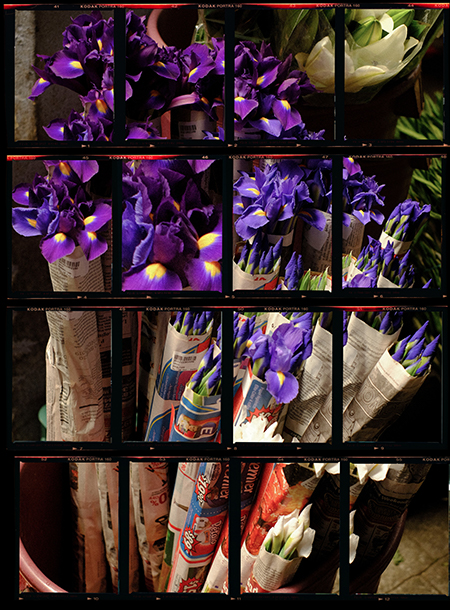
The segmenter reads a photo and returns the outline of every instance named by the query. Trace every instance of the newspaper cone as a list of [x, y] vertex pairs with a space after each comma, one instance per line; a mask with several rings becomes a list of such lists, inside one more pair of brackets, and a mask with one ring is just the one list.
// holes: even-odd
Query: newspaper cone
[[324, 404], [332, 385], [332, 334], [317, 323], [312, 336], [313, 348], [311, 355], [304, 362], [299, 375], [299, 392], [296, 398], [289, 403], [284, 428], [282, 435], [285, 440], [291, 442], [293, 438], [300, 439], [314, 416]]
[[105, 545], [102, 530], [102, 520], [96, 470], [96, 464], [92, 462], [69, 462], [69, 476], [73, 540], [73, 572], [75, 591], [79, 592], [100, 593], [107, 592], [107, 578], [109, 569], [106, 557]]
[[167, 327], [167, 332], [164, 350], [159, 366], [157, 378], [149, 408], [149, 417], [145, 437], [145, 441], [167, 441], [170, 433], [170, 425], [173, 408], [177, 409], [182, 397], [186, 384], [197, 369], [211, 342], [211, 331], [200, 335], [185, 335], [179, 332], [169, 323]]
[[424, 382], [428, 374], [417, 377], [411, 376], [400, 363], [395, 361], [387, 350], [372, 370], [356, 395], [345, 410], [343, 416], [343, 441], [376, 441], [385, 430], [396, 421], [404, 411]]
[[131, 462], [131, 487], [138, 541], [143, 567], [146, 590], [150, 592], [157, 590], [160, 577], [169, 511], [169, 490], [168, 467], [167, 462]]
[[182, 462], [178, 465], [170, 508], [164, 551], [158, 590], [162, 592], [167, 590], [168, 582], [178, 544], [180, 534], [184, 526], [188, 509], [190, 505], [199, 467], [199, 462]]
[[244, 590], [260, 548], [268, 531], [275, 523], [279, 516], [288, 514], [296, 509], [300, 511], [305, 507], [320, 479], [316, 475], [315, 471], [309, 464], [291, 463], [266, 463], [263, 469], [259, 489], [244, 531], [241, 543], [241, 589]]
[[185, 593], [201, 591], [228, 513], [229, 483], [228, 463], [214, 462], [202, 462], [199, 467], [191, 500], [184, 525], [181, 531], [167, 589], [168, 592], [180, 592]]

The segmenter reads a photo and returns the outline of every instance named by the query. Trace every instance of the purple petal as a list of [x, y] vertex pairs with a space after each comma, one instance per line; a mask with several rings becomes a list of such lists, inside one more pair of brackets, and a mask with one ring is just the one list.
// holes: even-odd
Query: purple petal
[[31, 94], [30, 95], [28, 99], [32, 100], [33, 101], [40, 95], [51, 85], [50, 81], [49, 81], [42, 77], [39, 77], [36, 81], [32, 88]]
[[241, 96], [236, 96], [234, 102], [234, 111], [242, 120], [246, 118], [254, 109], [258, 108], [258, 101], [254, 99], [247, 99]]
[[75, 248], [75, 243], [72, 238], [65, 234], [60, 232], [50, 236], [44, 237], [40, 244], [41, 252], [46, 260], [51, 263], [59, 259], [72, 253]]
[[300, 124], [302, 121], [301, 117], [298, 111], [293, 107], [292, 107], [288, 101], [284, 99], [282, 100], [277, 99], [273, 103], [272, 108], [275, 115], [279, 120], [285, 130], [290, 129]]
[[51, 121], [47, 127], [43, 126], [44, 131], [46, 132], [49, 137], [55, 140], [60, 141], [65, 141], [66, 126], [66, 122], [62, 119], [55, 119]]
[[220, 263], [216, 261], [210, 262], [199, 259], [193, 259], [186, 268], [186, 276], [189, 282], [190, 286], [193, 290], [208, 291], [221, 291], [222, 287], [222, 276]]
[[198, 241], [199, 255], [200, 259], [208, 261], [216, 261], [222, 258], [222, 231], [215, 231], [213, 232], [207, 233], [200, 237]]
[[169, 270], [160, 263], [152, 263], [138, 270], [134, 269], [123, 274], [122, 290], [133, 290], [156, 291], [164, 290], [177, 291], [182, 290], [182, 284], [180, 279], [177, 274]]
[[266, 373], [265, 377], [268, 391], [274, 396], [277, 403], [281, 403], [286, 404], [292, 401], [298, 394], [298, 380], [290, 373], [283, 373], [280, 371], [276, 371], [269, 369]]
[[54, 56], [54, 61], [52, 62], [51, 69], [54, 74], [62, 78], [72, 79], [80, 76], [84, 73], [84, 69], [81, 63], [73, 53], [69, 54], [63, 51], [58, 51]]
[[100, 236], [94, 231], [89, 231], [81, 231], [77, 234], [77, 238], [78, 242], [82, 249], [88, 261], [92, 260], [100, 256], [108, 249], [108, 245], [104, 237]]

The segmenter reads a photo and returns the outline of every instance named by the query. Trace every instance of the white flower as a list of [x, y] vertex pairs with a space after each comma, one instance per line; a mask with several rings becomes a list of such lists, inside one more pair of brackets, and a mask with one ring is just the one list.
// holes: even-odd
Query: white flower
[[[419, 41], [412, 37], [407, 39], [408, 29], [403, 23], [385, 37], [365, 47], [356, 47], [351, 49], [347, 41], [345, 41], [345, 92], [357, 92], [366, 87], [382, 83], [398, 74], [403, 67], [403, 59], [407, 51], [418, 45]], [[334, 51], [330, 37], [325, 37], [315, 45], [309, 55], [302, 53], [295, 55], [300, 69], [306, 72], [313, 85], [319, 90], [326, 93], [334, 93]]]
[[248, 421], [235, 428], [234, 433], [234, 442], [258, 442], [262, 441], [267, 442], [267, 441], [274, 442], [284, 442], [284, 440], [280, 434], [274, 435], [278, 422], [273, 422], [266, 430], [267, 422], [267, 418], [261, 415], [248, 422]]
[[354, 517], [355, 511], [351, 511], [349, 516], [350, 518], [349, 535], [350, 533], [349, 540], [349, 562], [352, 563], [355, 557], [358, 544], [359, 540], [359, 536], [353, 533], [354, 527]]

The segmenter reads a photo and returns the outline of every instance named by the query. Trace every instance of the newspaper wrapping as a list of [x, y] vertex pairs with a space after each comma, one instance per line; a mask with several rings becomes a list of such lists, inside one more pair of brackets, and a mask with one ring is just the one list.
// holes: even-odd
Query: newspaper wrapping
[[[203, 588], [203, 592], [219, 592], [228, 593], [228, 567], [229, 545], [229, 531], [228, 514], [227, 519], [222, 530], [222, 534]], [[241, 499], [240, 522], [240, 530], [242, 535], [250, 513], [260, 480], [262, 468], [261, 462], [243, 462], [241, 465]]]
[[232, 270], [233, 290], [273, 290], [277, 287], [279, 272], [278, 270], [274, 272], [266, 274], [257, 274], [253, 275], [240, 269], [238, 265], [233, 260]]
[[[349, 318], [347, 329], [347, 341], [343, 349], [343, 412], [345, 410], [362, 385], [372, 369], [381, 357], [397, 340], [401, 331], [401, 327], [394, 334], [384, 334], [369, 326], [353, 312]], [[310, 422], [301, 438], [301, 442], [330, 442], [332, 433], [332, 393], [330, 393], [322, 406]]]
[[332, 386], [332, 334], [327, 330], [316, 324], [312, 337], [313, 346], [311, 355], [304, 361], [299, 374], [299, 391], [297, 396], [289, 403], [284, 428], [282, 435], [285, 441], [292, 442], [293, 438], [300, 439], [312, 419], [324, 404]]
[[97, 328], [97, 320], [95, 311], [82, 311], [48, 310], [46, 313], [50, 336], [46, 351], [47, 391], [47, 440], [58, 440], [79, 442], [92, 441], [105, 441], [106, 435], [103, 402], [102, 370]]
[[191, 500], [184, 525], [179, 537], [178, 544], [170, 576], [167, 591], [172, 592], [197, 592], [201, 591], [228, 513], [229, 485], [229, 464], [225, 462], [202, 462], [199, 467]]
[[170, 322], [167, 327], [167, 332], [163, 355], [159, 365], [157, 378], [149, 408], [149, 417], [145, 437], [145, 441], [164, 441], [168, 439], [170, 432], [170, 426], [173, 410], [177, 411], [186, 384], [197, 369], [211, 342], [211, 332], [200, 335], [184, 335], [176, 330]]
[[266, 463], [263, 468], [258, 492], [253, 503], [242, 537], [240, 558], [241, 570], [241, 590], [243, 591], [250, 576], [252, 567], [267, 533], [281, 515], [287, 515], [296, 509], [300, 511], [305, 507], [313, 493], [320, 479], [309, 464], [291, 463]]
[[98, 490], [99, 494], [102, 528], [106, 557], [109, 567], [113, 593], [118, 593], [119, 568], [118, 559], [118, 543], [117, 514], [118, 510], [117, 503], [118, 497], [115, 497], [114, 490], [109, 489], [106, 469], [113, 464], [100, 462], [96, 463]]
[[[102, 370], [95, 312], [67, 312], [47, 311], [50, 335], [46, 350], [47, 401], [47, 441], [102, 441], [106, 439], [105, 419], [103, 411]], [[57, 292], [104, 292], [103, 268], [100, 257], [88, 262], [80, 246], [77, 246], [72, 254], [49, 264], [49, 269], [53, 290]]]
[[426, 379], [431, 369], [426, 374], [416, 377], [411, 376], [400, 363], [395, 361], [387, 350], [383, 355], [369, 374], [356, 395], [344, 411], [343, 418], [343, 441], [372, 441], [377, 440], [387, 427], [393, 424], [404, 411]]
[[327, 268], [331, 270], [331, 265], [332, 257], [331, 253], [332, 239], [332, 218], [330, 213], [326, 212], [321, 212], [325, 217], [326, 223], [324, 229], [320, 230], [313, 226], [305, 223], [303, 228], [302, 247], [301, 251], [303, 268], [309, 270], [316, 272], [324, 272]]
[[267, 551], [264, 546], [261, 547], [252, 568], [251, 574], [246, 584], [245, 592], [254, 592], [258, 593], [275, 591], [288, 584], [294, 579], [302, 560], [310, 555], [313, 545], [315, 534], [314, 530], [309, 527], [304, 531], [302, 541], [297, 548], [297, 556], [292, 559], [286, 559], [276, 554]]
[[383, 250], [389, 242], [393, 245], [394, 250], [394, 254], [398, 256], [402, 256], [406, 254], [406, 253], [410, 248], [412, 244], [412, 241], [405, 242], [394, 238], [390, 236], [383, 231], [382, 231], [379, 238], [379, 241]]
[[[96, 464], [101, 506], [103, 532], [105, 543], [107, 559], [110, 567], [112, 584], [115, 593], [118, 589], [118, 560], [119, 538], [119, 495], [118, 462], [99, 462]], [[130, 497], [130, 514], [128, 543], [129, 541], [129, 592], [139, 592], [139, 558], [131, 495]]]
[[371, 563], [382, 551], [392, 530], [398, 522], [423, 483], [431, 467], [430, 463], [405, 463], [400, 466], [396, 464], [389, 468], [386, 476], [380, 480], [369, 479], [355, 504], [354, 533], [359, 536], [358, 548], [353, 565], [357, 566]]
[[108, 574], [108, 567], [102, 530], [102, 523], [98, 483], [97, 484], [96, 466], [95, 462], [69, 462], [69, 481], [70, 491], [73, 540], [73, 557], [74, 563], [73, 567], [74, 585], [76, 592], [102, 593], [107, 592]]
[[143, 440], [148, 420], [149, 408], [150, 400], [153, 395], [160, 363], [164, 349], [169, 321], [170, 323], [171, 312], [163, 312], [143, 311], [141, 319], [140, 347], [139, 364], [138, 401], [138, 437]]
[[169, 436], [169, 441], [211, 442], [216, 439], [220, 424], [221, 408], [221, 395], [207, 396], [201, 396], [192, 390], [191, 388], [185, 387], [180, 403], [178, 407], [177, 414]]
[[167, 590], [168, 581], [172, 567], [175, 554], [178, 544], [180, 534], [184, 526], [188, 509], [190, 504], [200, 463], [198, 462], [182, 462], [178, 464], [170, 506], [168, 523], [162, 564], [158, 590], [162, 592]]
[[358, 257], [360, 253], [363, 241], [365, 229], [365, 225], [360, 220], [354, 216], [350, 214], [350, 225], [348, 226], [342, 225], [342, 253], [345, 255], [352, 253], [353, 256]]
[[168, 462], [162, 461], [158, 462], [131, 462], [131, 487], [134, 510], [134, 518], [142, 563], [146, 591], [153, 592], [158, 589], [165, 541], [167, 532], [167, 527], [170, 504], [169, 497], [169, 487]]
[[246, 370], [241, 384], [238, 388], [234, 396], [233, 403], [233, 413], [235, 434], [237, 434], [237, 428], [247, 422], [251, 422], [253, 419], [262, 415], [267, 418], [267, 427], [279, 418], [283, 409], [283, 405], [276, 403], [275, 399], [267, 389], [267, 383], [253, 374], [250, 362]]

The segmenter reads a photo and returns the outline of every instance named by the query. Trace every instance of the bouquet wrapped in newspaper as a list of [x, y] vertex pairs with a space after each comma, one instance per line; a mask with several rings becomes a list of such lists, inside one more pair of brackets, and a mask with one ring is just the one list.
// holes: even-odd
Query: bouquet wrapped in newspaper
[[343, 441], [377, 440], [386, 429], [400, 417], [422, 385], [430, 372], [435, 350], [439, 342], [440, 334], [427, 344], [424, 336], [428, 323], [426, 321], [416, 332], [395, 343], [390, 349], [385, 351], [343, 413]]
[[[118, 463], [112, 462], [96, 462], [98, 490], [99, 494], [103, 536], [105, 544], [105, 551], [110, 571], [110, 578], [113, 592], [117, 593], [119, 588], [119, 490]], [[131, 510], [129, 525], [129, 592], [139, 592], [139, 553], [134, 516]], [[130, 509], [132, 509], [132, 500], [130, 496]]]
[[131, 497], [139, 551], [143, 569], [143, 574], [146, 591], [155, 592], [159, 586], [165, 539], [166, 539], [169, 510], [169, 485], [168, 462], [161, 461], [159, 462], [130, 462], [130, 471]]
[[165, 592], [167, 588], [169, 578], [178, 546], [179, 537], [185, 522], [188, 509], [191, 501], [194, 488], [200, 463], [195, 462], [180, 462], [177, 467], [169, 512], [166, 536], [164, 547], [164, 552], [159, 580], [158, 591]]
[[309, 525], [309, 513], [312, 505], [307, 505], [301, 512], [297, 509], [288, 515], [280, 516], [273, 527], [268, 532], [259, 551], [258, 555], [252, 567], [252, 571], [245, 588], [245, 592], [269, 592], [274, 591], [290, 583], [297, 571], [302, 559], [311, 553], [315, 532]]
[[402, 464], [391, 464], [385, 477], [380, 480], [369, 479], [355, 504], [354, 527], [354, 533], [359, 536], [358, 546], [354, 562], [352, 564], [356, 569], [368, 565], [382, 552], [391, 532], [402, 516], [419, 490], [429, 472], [431, 467], [430, 463], [404, 463]]
[[309, 423], [322, 406], [330, 392], [332, 385], [332, 334], [331, 330], [332, 312], [321, 312], [314, 326], [312, 337], [312, 351], [310, 357], [306, 359], [299, 373], [299, 391], [297, 395], [288, 405], [282, 435], [285, 441], [291, 441], [295, 438], [300, 439]]
[[[221, 538], [218, 543], [214, 557], [203, 588], [201, 592], [228, 592], [228, 566], [229, 544], [229, 519], [227, 514], [227, 519], [222, 530]], [[262, 466], [261, 462], [243, 462], [241, 465], [241, 511], [240, 530], [242, 535], [250, 513], [259, 485], [262, 470]]]
[[212, 343], [200, 363], [197, 370], [186, 384], [169, 436], [169, 441], [198, 441], [203, 442], [216, 440], [220, 426], [221, 408], [221, 363], [222, 357], [221, 350], [217, 347], [217, 343]]
[[[403, 311], [384, 311], [352, 312], [348, 319], [348, 323], [346, 327], [345, 342], [343, 350], [343, 412], [347, 408], [353, 398], [357, 394], [368, 375], [386, 350], [393, 345], [398, 338], [401, 331]], [[323, 404], [308, 425], [301, 438], [301, 442], [330, 442], [332, 433], [332, 393], [330, 393]]]
[[173, 409], [177, 410], [187, 383], [192, 376], [197, 370], [211, 343], [213, 322], [213, 316], [211, 312], [203, 312], [196, 314], [190, 311], [184, 312], [180, 311], [168, 324], [163, 352], [158, 367], [158, 373], [152, 396], [149, 401], [149, 412], [147, 426], [144, 441], [165, 441], [169, 438], [173, 416]]
[[[32, 184], [21, 183], [14, 188], [11, 198], [21, 206], [12, 209], [12, 226], [22, 236], [41, 236], [40, 251], [48, 263], [51, 282], [55, 292], [104, 292], [105, 286], [101, 257], [108, 249], [108, 231], [112, 213], [110, 198], [96, 198], [91, 194], [90, 181], [100, 170], [99, 162], [92, 160], [44, 161], [47, 176], [36, 174]], [[81, 311], [47, 311], [50, 336], [46, 350], [47, 388], [47, 441], [102, 441], [107, 439], [102, 383], [102, 368], [96, 312]]]
[[282, 243], [281, 239], [272, 245], [267, 237], [262, 231], [258, 231], [252, 239], [245, 242], [244, 243], [240, 252], [233, 263], [233, 290], [272, 290], [276, 288], [280, 271], [281, 259], [280, 251]]
[[242, 425], [261, 415], [267, 418], [267, 428], [280, 418], [284, 405], [294, 399], [298, 392], [298, 381], [296, 375], [305, 359], [310, 356], [312, 347], [311, 341], [312, 331], [311, 324], [295, 324], [289, 321], [285, 321], [274, 329], [264, 332], [259, 328], [248, 341], [246, 349], [249, 360], [246, 372], [240, 386], [234, 396], [233, 409], [233, 416], [235, 432], [235, 439], [239, 441]]
[[228, 512], [229, 486], [229, 464], [224, 462], [200, 462], [195, 482], [183, 525], [180, 532], [167, 585], [167, 592], [180, 592], [185, 593], [200, 592], [204, 583], [207, 572], [211, 564]]
[[261, 547], [268, 532], [275, 524], [279, 516], [291, 514], [295, 509], [302, 511], [309, 501], [320, 479], [311, 465], [307, 464], [285, 462], [287, 463], [266, 463], [263, 468], [258, 491], [243, 533], [241, 543], [241, 589], [244, 590]]
[[71, 567], [73, 576], [74, 590], [78, 592], [103, 593], [108, 591], [108, 578], [110, 570], [106, 553], [102, 524], [102, 514], [95, 462], [69, 462], [70, 509], [72, 524], [73, 563]]

